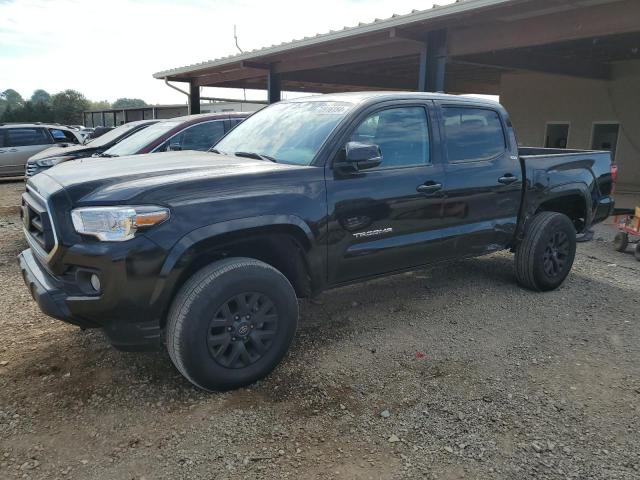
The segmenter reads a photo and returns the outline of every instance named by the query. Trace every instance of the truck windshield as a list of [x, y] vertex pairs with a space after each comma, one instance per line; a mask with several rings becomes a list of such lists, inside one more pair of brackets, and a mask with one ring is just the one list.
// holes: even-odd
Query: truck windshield
[[105, 151], [102, 155], [106, 157], [132, 155], [137, 154], [141, 149], [159, 138], [172, 129], [178, 126], [181, 122], [173, 121], [166, 121], [154, 124], [140, 131], [133, 134]]
[[311, 101], [285, 102], [275, 104], [256, 113], [235, 128], [214, 147], [214, 151], [232, 155], [238, 152], [243, 156], [254, 155], [272, 159], [277, 162], [304, 165], [309, 165], [331, 132], [352, 108], [353, 104], [346, 102]]

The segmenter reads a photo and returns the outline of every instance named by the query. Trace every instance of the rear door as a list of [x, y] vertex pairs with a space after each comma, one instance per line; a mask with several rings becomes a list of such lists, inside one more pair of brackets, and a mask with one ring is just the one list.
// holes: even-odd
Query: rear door
[[416, 102], [411, 101], [371, 107], [359, 116], [341, 140], [334, 161], [344, 154], [344, 145], [350, 141], [375, 144], [380, 147], [383, 159], [378, 167], [351, 174], [340, 173], [329, 164], [326, 171], [329, 216], [328, 231], [328, 256], [329, 284], [336, 284], [387, 272], [400, 270], [428, 263], [438, 243], [443, 197], [444, 172], [437, 146], [433, 141], [434, 123], [429, 114], [430, 101]]
[[455, 257], [481, 254], [502, 249], [511, 241], [516, 228], [522, 188], [521, 170], [516, 147], [509, 142], [507, 119], [499, 108], [483, 105], [475, 105], [437, 102], [442, 134], [443, 152], [447, 158], [445, 190], [446, 198], [443, 211], [443, 226], [448, 246], [448, 256]]
[[15, 127], [4, 129], [4, 138], [3, 145], [0, 149], [0, 175], [5, 176], [19, 176], [24, 175], [26, 162], [33, 155], [48, 147], [54, 142], [45, 129], [40, 127]]

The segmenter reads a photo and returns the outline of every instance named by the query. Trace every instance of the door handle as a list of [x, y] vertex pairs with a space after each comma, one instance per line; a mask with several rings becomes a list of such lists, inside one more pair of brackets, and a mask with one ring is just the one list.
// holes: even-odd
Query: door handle
[[442, 189], [442, 183], [428, 182], [420, 185], [416, 188], [417, 192], [424, 194], [432, 194], [437, 192]]
[[517, 177], [511, 174], [506, 174], [498, 179], [498, 182], [502, 184], [508, 185], [518, 181]]

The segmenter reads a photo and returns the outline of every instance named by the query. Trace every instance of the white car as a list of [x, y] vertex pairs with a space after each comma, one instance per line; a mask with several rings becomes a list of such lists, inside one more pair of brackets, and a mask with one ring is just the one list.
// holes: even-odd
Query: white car
[[76, 145], [83, 142], [80, 133], [65, 126], [54, 124], [27, 123], [17, 124], [0, 124], [0, 177], [23, 176], [25, 171], [25, 166], [29, 158], [39, 152], [54, 145]]

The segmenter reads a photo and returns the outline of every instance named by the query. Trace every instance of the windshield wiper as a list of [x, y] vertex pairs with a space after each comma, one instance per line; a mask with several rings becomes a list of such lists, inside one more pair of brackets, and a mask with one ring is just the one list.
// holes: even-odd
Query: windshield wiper
[[113, 154], [109, 154], [104, 152], [100, 154], [97, 156], [107, 158], [118, 157], [118, 155]]
[[253, 152], [247, 152], [239, 151], [234, 153], [235, 156], [242, 157], [251, 158], [261, 160], [270, 161], [276, 163], [278, 163], [276, 159], [270, 156]]
[[212, 148], [208, 151], [216, 154], [219, 154], [224, 155], [224, 152], [219, 151], [218, 149]]

